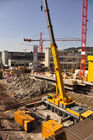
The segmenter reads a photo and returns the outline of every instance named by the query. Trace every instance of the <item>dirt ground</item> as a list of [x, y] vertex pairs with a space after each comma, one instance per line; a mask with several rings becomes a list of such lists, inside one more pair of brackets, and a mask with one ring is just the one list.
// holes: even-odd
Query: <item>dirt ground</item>
[[79, 105], [85, 106], [93, 110], [93, 96], [90, 96], [82, 94], [70, 92], [68, 92], [67, 95], [72, 97], [72, 99], [76, 101]]
[[[40, 129], [36, 131], [34, 130], [32, 134], [30, 133], [25, 132], [17, 123], [14, 119], [14, 113], [17, 109], [23, 105], [23, 104], [17, 101], [10, 96], [13, 93], [9, 93], [9, 89], [8, 91], [7, 88], [9, 85], [8, 86], [9, 82], [7, 85], [5, 78], [4, 80], [0, 80], [0, 140], [35, 140], [39, 138], [41, 139], [39, 140], [43, 140], [41, 133], [41, 130], [39, 126], [38, 129]], [[24, 106], [23, 107], [24, 109]]]
[[[36, 130], [35, 130], [31, 133], [26, 133], [17, 123], [14, 119], [14, 112], [21, 107], [25, 108], [25, 104], [31, 103], [32, 102], [36, 100], [40, 100], [42, 97], [46, 95], [46, 92], [50, 92], [55, 91], [55, 87], [50, 84], [49, 82], [36, 80], [35, 79], [31, 80], [31, 78], [22, 76], [23, 77], [13, 79], [12, 82], [6, 81], [6, 79], [4, 79], [0, 80], [0, 140], [36, 140], [43, 140], [41, 132], [41, 126]], [[92, 109], [93, 109], [93, 98], [92, 96], [88, 96], [81, 94], [74, 93], [69, 92], [67, 95], [72, 97], [72, 99], [76, 101], [78, 103], [84, 106], [86, 106]], [[16, 91], [20, 91], [20, 95], [19, 97], [19, 92]], [[29, 85], [30, 82], [30, 87]], [[28, 92], [29, 91], [31, 92]]]

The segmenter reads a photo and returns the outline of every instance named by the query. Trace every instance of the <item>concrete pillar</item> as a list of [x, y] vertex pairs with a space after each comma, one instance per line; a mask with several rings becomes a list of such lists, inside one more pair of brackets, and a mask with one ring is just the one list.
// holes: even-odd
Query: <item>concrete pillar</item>
[[50, 58], [51, 52], [51, 48], [46, 48], [45, 51], [45, 67], [51, 68], [50, 67]]
[[35, 45], [33, 47], [33, 64], [37, 64], [38, 62], [38, 47], [39, 46]]
[[8, 65], [8, 50], [7, 52], [6, 50], [2, 52], [2, 56], [0, 57], [2, 57], [2, 61], [3, 65]]

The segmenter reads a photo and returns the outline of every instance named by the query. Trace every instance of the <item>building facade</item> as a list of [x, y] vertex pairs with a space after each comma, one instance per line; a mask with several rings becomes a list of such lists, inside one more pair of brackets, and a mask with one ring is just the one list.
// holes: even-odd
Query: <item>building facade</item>
[[[46, 48], [45, 51], [45, 53], [40, 54], [42, 53], [37, 52], [37, 54], [32, 52], [13, 52], [5, 51], [1, 53], [0, 54], [1, 61], [4, 66], [7, 65], [11, 67], [24, 66], [24, 64], [27, 68], [28, 67], [30, 63], [30, 65], [34, 65], [34, 63], [36, 68], [36, 62], [38, 67], [39, 65], [40, 64], [45, 65], [45, 67], [49, 68], [47, 69], [51, 69], [54, 70], [54, 66], [53, 59], [52, 55], [51, 48]], [[59, 55], [60, 64], [62, 69], [62, 71], [67, 72], [74, 72], [76, 68], [77, 69], [80, 69], [81, 55], [81, 49], [80, 47], [78, 48], [70, 48], [63, 50], [58, 51]], [[93, 47], [87, 47], [86, 50], [86, 70], [88, 69], [88, 65], [87, 56], [89, 55], [93, 55]]]
[[43, 60], [44, 62], [44, 58], [45, 56], [43, 52], [42, 57], [41, 54], [37, 52], [37, 54], [32, 52], [14, 52], [4, 51], [1, 53], [1, 57], [2, 63], [4, 66], [8, 66], [7, 65], [11, 67], [24, 66], [24, 64], [27, 68], [29, 65], [29, 63], [32, 64], [36, 63], [34, 62], [40, 63], [41, 60], [41, 56]]
[[[59, 51], [58, 50], [60, 63], [62, 70], [62, 71], [67, 72], [74, 72], [76, 68], [77, 69], [80, 69], [81, 55], [81, 49], [80, 47], [78, 48], [71, 48]], [[45, 66], [49, 68], [50, 69], [52, 68], [53, 70], [54, 66], [53, 59], [51, 50], [50, 48], [46, 48], [45, 53]], [[88, 65], [87, 56], [89, 55], [93, 55], [93, 48], [87, 47], [86, 50], [86, 70], [88, 69]]]

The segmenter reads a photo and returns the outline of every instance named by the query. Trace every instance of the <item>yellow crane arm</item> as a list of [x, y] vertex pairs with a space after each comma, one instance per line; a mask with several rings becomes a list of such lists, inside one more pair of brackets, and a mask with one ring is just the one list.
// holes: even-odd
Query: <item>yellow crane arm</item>
[[50, 15], [48, 7], [47, 0], [43, 0], [44, 4], [44, 8], [46, 16], [48, 26], [51, 43], [50, 45], [52, 52], [53, 58], [55, 69], [57, 83], [59, 92], [59, 96], [63, 97], [61, 98], [66, 97], [66, 94], [64, 88], [63, 80], [62, 76], [61, 71], [59, 60], [58, 52], [56, 42], [55, 44], [55, 39], [53, 29], [52, 27]]
[[57, 47], [56, 48], [55, 44], [51, 43], [50, 45], [52, 52], [54, 64], [55, 68], [56, 78], [58, 86], [59, 92], [59, 94], [62, 98], [67, 96], [66, 95], [64, 88], [63, 78], [61, 72], [60, 64], [59, 59]]

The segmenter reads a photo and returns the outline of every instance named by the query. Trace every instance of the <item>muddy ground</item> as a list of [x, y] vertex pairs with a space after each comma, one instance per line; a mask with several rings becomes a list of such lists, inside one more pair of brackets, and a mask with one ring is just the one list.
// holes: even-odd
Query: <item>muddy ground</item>
[[[0, 139], [3, 140], [34, 140], [38, 139], [42, 140], [43, 139], [41, 133], [41, 127], [38, 127], [38, 130], [33, 132], [34, 133], [27, 133], [15, 122], [14, 117], [14, 112], [21, 107], [25, 109], [25, 105], [34, 101], [39, 100], [49, 92], [54, 92], [55, 90], [55, 86], [51, 85], [50, 83], [46, 81], [42, 81], [34, 79], [31, 78], [30, 75], [23, 75], [19, 77], [14, 77], [7, 82], [7, 80], [5, 79], [0, 80]], [[86, 106], [92, 109], [93, 109], [93, 97], [91, 96], [87, 96], [83, 94], [79, 94], [68, 92], [67, 95], [71, 96], [76, 102], [84, 106]]]

